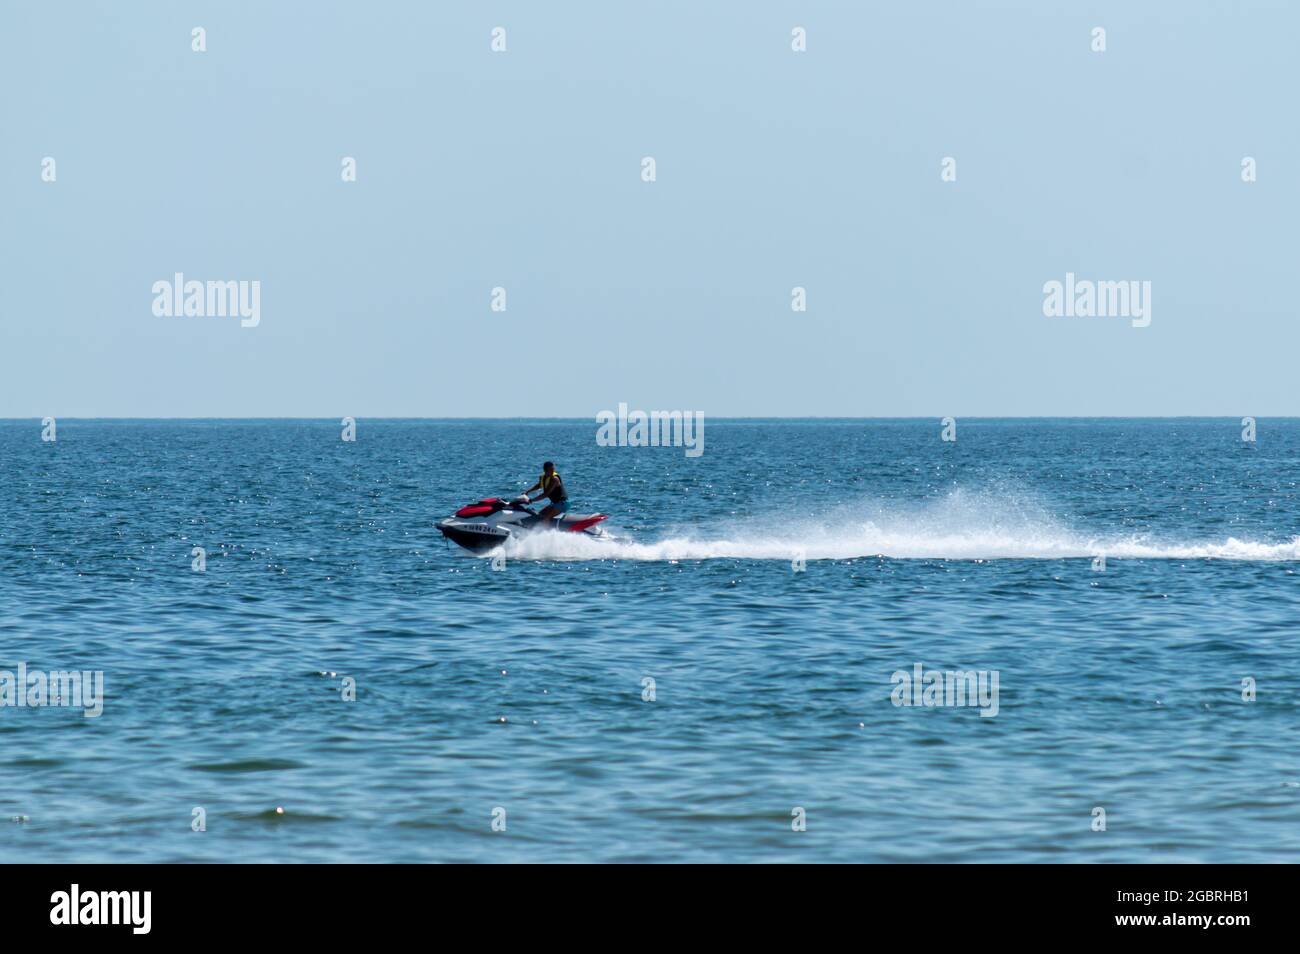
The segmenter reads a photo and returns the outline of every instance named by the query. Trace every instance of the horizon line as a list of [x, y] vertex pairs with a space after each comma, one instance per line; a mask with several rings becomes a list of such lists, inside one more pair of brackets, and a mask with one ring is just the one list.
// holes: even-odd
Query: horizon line
[[[12, 417], [0, 417], [0, 423], [39, 422], [48, 416], [58, 420], [97, 421], [337, 421], [349, 416], [355, 420], [418, 421], [551, 421], [600, 423], [596, 416], [516, 416], [484, 415], [459, 416], [385, 415], [351, 415], [316, 417], [292, 415], [212, 415], [159, 416], [117, 415], [90, 417], [73, 414], [65, 415], [53, 414]], [[1300, 414], [1261, 414], [1217, 413], [1211, 414], [1144, 415], [1100, 414], [1014, 415], [982, 414], [929, 414], [868, 416], [852, 415], [705, 415], [706, 419], [740, 421], [774, 420], [785, 421], [823, 420], [827, 421], [882, 420], [942, 420], [948, 417], [956, 419], [1015, 420], [1133, 420], [1238, 419], [1245, 417], [1283, 419], [1300, 418]], [[697, 411], [681, 411], [676, 413], [702, 413]]]

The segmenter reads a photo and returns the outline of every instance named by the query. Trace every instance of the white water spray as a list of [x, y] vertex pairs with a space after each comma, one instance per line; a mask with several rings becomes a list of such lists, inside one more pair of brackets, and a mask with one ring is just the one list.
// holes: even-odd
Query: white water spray
[[561, 533], [537, 534], [506, 544], [507, 559], [576, 561], [593, 560], [665, 561], [723, 559], [791, 560], [798, 556], [813, 560], [884, 556], [899, 559], [1055, 559], [1103, 556], [1118, 559], [1207, 559], [1277, 561], [1300, 560], [1300, 535], [1279, 544], [1229, 538], [1199, 541], [1159, 539], [1156, 534], [1088, 534], [1073, 530], [1034, 499], [1012, 494], [974, 494], [958, 490], [925, 503], [878, 502], [840, 508], [804, 519], [757, 517], [668, 532], [655, 541], [640, 542], [614, 532], [606, 540]]

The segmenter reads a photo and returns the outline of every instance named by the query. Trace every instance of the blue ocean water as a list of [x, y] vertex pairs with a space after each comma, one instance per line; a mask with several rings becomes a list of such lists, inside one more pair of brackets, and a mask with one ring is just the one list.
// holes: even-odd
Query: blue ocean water
[[[1260, 419], [1257, 442], [1243, 442], [1239, 419], [958, 420], [956, 442], [942, 442], [939, 420], [707, 420], [702, 457], [674, 448], [599, 447], [593, 421], [361, 421], [350, 444], [336, 421], [60, 421], [52, 444], [35, 421], [0, 421], [0, 670], [103, 670], [105, 697], [98, 719], [68, 707], [0, 707], [0, 861], [1292, 861], [1300, 848], [1300, 656], [1297, 645], [1300, 420]], [[503, 568], [442, 542], [433, 524], [469, 500], [523, 490], [547, 458], [557, 461], [577, 510], [610, 513], [611, 540], [535, 539], [507, 549]], [[916, 667], [998, 673], [997, 715], [969, 706], [895, 706], [893, 673]], [[206, 548], [206, 570], [192, 570], [192, 547]]]

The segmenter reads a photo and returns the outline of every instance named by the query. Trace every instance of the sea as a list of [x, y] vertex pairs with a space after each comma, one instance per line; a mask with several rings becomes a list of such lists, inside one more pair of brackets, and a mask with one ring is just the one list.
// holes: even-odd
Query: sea
[[[0, 420], [0, 862], [1295, 862], [1300, 840], [1300, 419], [707, 419], [700, 454], [681, 446], [601, 446], [595, 420], [375, 419], [333, 420], [66, 420]], [[536, 481], [544, 459], [556, 462], [577, 513], [607, 513], [603, 539], [548, 533], [478, 556], [442, 540], [436, 522], [477, 498], [515, 495]]]

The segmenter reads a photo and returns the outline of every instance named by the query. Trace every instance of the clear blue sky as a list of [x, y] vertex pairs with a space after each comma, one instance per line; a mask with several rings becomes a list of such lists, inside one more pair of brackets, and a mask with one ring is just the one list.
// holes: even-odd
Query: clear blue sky
[[[1296, 223], [1300, 208], [1299, 3], [1278, 2], [717, 2], [31, 3], [2, 0], [0, 21], [0, 416], [589, 416], [618, 404], [739, 416], [1300, 414]], [[1070, 271], [1084, 278], [1151, 280], [1153, 323], [1044, 318], [1042, 284]], [[154, 317], [151, 284], [180, 270], [189, 278], [262, 282], [262, 324]], [[341, 157], [357, 158], [358, 182], [340, 182]], [[807, 287], [809, 311], [791, 312], [790, 289]], [[489, 311], [490, 289], [507, 288], [508, 311]], [[1240, 181], [1242, 156], [1258, 160], [1258, 182]], [[658, 182], [641, 182], [641, 157], [656, 157]], [[807, 28], [808, 52], [790, 51], [792, 27]], [[489, 50], [494, 26], [507, 28], [507, 54]], [[942, 157], [957, 158], [957, 182], [939, 180]], [[1107, 29], [1107, 52], [1090, 51], [1092, 27]], [[194, 26], [207, 29], [207, 53], [190, 51]], [[40, 181], [45, 156], [57, 160], [57, 183]]]

